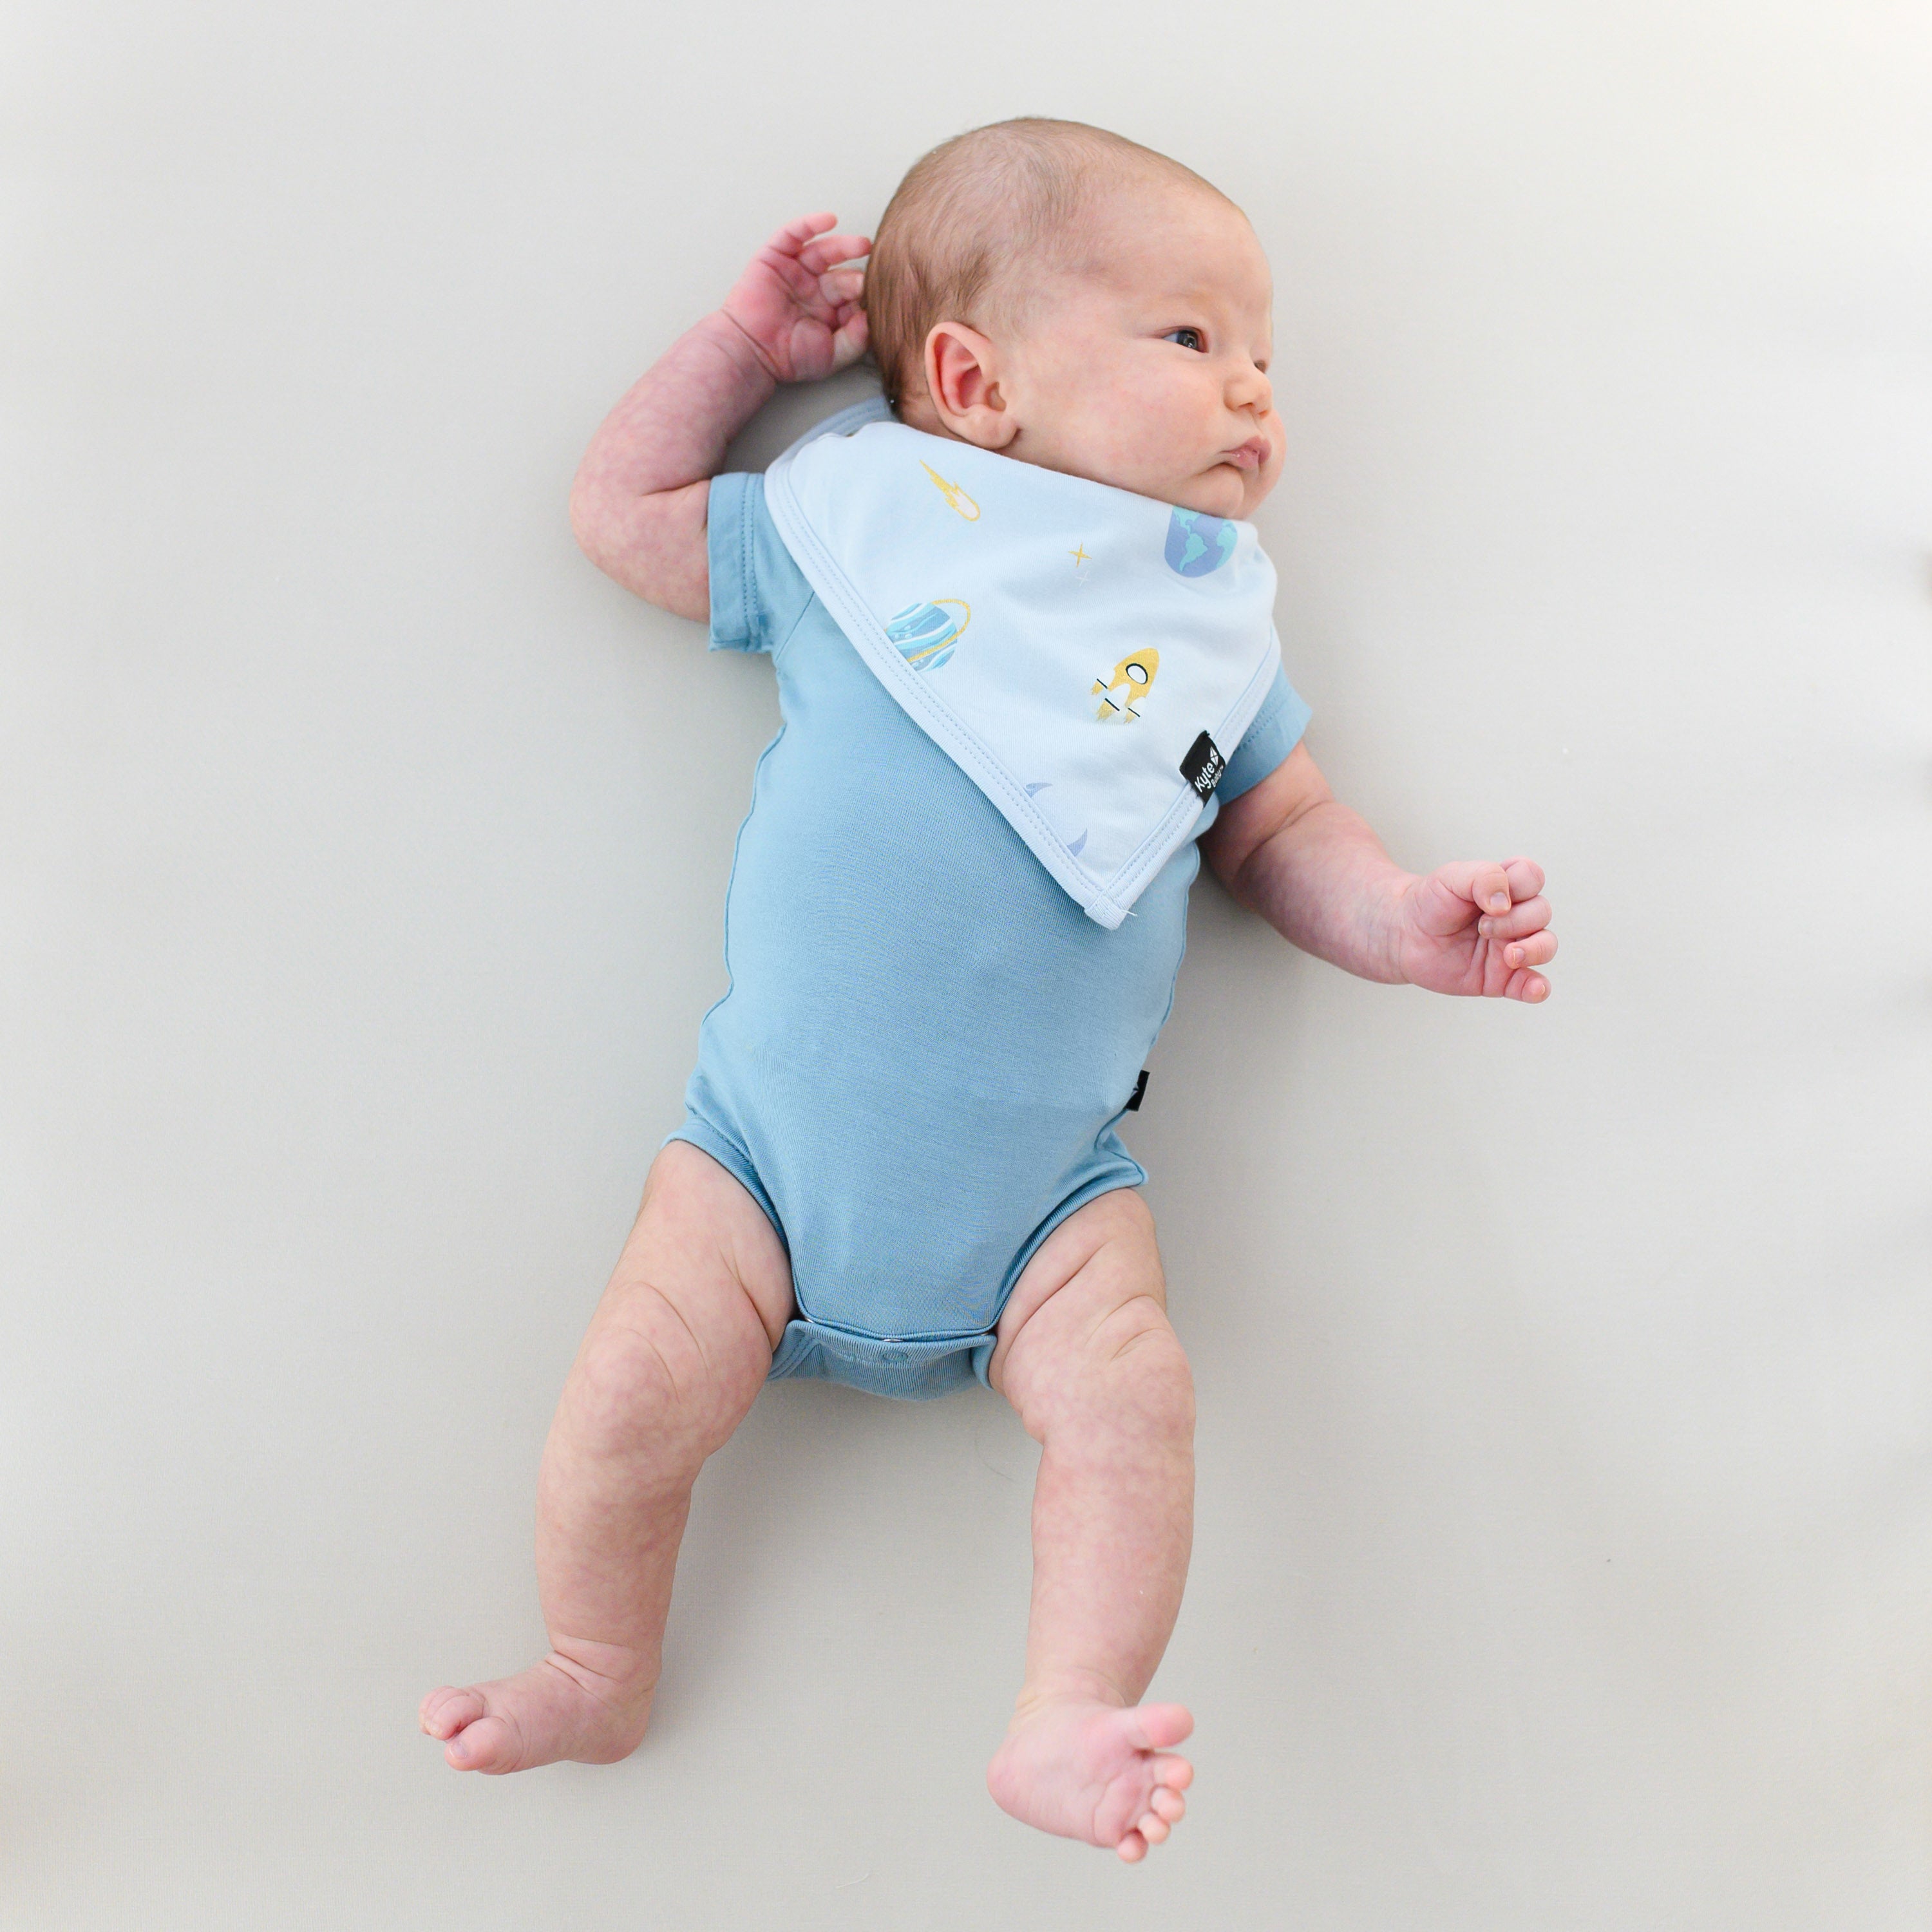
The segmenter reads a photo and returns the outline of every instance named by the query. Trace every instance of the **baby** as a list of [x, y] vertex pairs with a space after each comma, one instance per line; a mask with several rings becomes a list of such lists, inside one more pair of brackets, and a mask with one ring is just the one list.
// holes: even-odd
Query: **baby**
[[[644, 1736], [693, 1480], [773, 1376], [820, 1376], [903, 1396], [983, 1382], [1007, 1399], [1040, 1445], [1025, 1681], [987, 1778], [994, 1800], [1026, 1822], [1140, 1859], [1183, 1816], [1191, 1715], [1178, 1703], [1139, 1704], [1177, 1618], [1192, 1538], [1193, 1396], [1135, 1162], [1116, 1135], [1172, 1000], [1198, 848], [1228, 890], [1299, 946], [1370, 980], [1538, 1003], [1555, 946], [1540, 868], [1525, 858], [1406, 873], [1328, 788], [1300, 739], [1309, 714], [1282, 674], [1269, 616], [1274, 580], [1247, 521], [1282, 474], [1285, 436], [1270, 388], [1270, 271], [1241, 211], [1184, 166], [1094, 128], [1022, 119], [949, 141], [912, 169], [868, 242], [818, 214], [792, 223], [615, 407], [587, 452], [572, 494], [573, 527], [592, 560], [646, 600], [710, 625], [712, 646], [772, 655], [785, 724], [760, 759], [728, 893], [729, 993], [706, 1018], [685, 1119], [656, 1160], [638, 1220], [566, 1384], [542, 1464], [536, 1558], [550, 1654], [511, 1678], [429, 1694], [421, 1719], [455, 1768], [494, 1772], [626, 1757]], [[854, 362], [870, 344], [886, 392], [759, 476], [716, 474], [728, 441], [782, 382], [816, 380]]]

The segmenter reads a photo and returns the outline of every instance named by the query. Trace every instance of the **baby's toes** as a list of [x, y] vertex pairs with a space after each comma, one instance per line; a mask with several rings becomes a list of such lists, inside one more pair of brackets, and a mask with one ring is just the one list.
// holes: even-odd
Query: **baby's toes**
[[1186, 1801], [1179, 1792], [1166, 1786], [1156, 1786], [1148, 1800], [1150, 1811], [1158, 1818], [1169, 1826], [1178, 1822], [1186, 1814]]
[[1150, 1810], [1141, 1817], [1135, 1828], [1149, 1846], [1162, 1844], [1169, 1834], [1170, 1828], [1167, 1822]]
[[1114, 1848], [1118, 1856], [1125, 1862], [1138, 1862], [1147, 1855], [1148, 1843], [1138, 1829], [1129, 1829], [1117, 1843]]
[[474, 1690], [454, 1688], [445, 1686], [433, 1690], [424, 1698], [418, 1713], [422, 1730], [434, 1737], [446, 1739], [484, 1714], [486, 1707], [484, 1699]]
[[520, 1756], [520, 1740], [515, 1728], [502, 1718], [484, 1715], [467, 1724], [447, 1744], [446, 1760], [454, 1768], [485, 1772], [508, 1772], [517, 1768]]

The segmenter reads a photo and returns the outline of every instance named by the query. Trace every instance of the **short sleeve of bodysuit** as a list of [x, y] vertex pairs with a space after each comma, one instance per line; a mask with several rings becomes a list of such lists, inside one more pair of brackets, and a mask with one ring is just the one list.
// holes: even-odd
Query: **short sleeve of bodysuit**
[[763, 476], [730, 472], [713, 478], [709, 493], [707, 544], [710, 592], [710, 649], [769, 653], [781, 644], [807, 608], [814, 593], [782, 540], [764, 505]]
[[[729, 472], [712, 478], [709, 494], [708, 556], [710, 591], [710, 649], [771, 652], [784, 642], [811, 603], [814, 594], [776, 531], [764, 502], [762, 476]], [[1279, 667], [1272, 686], [1245, 734], [1231, 755], [1215, 794], [1223, 804], [1239, 796], [1274, 771], [1298, 743], [1310, 719], [1310, 710]]]

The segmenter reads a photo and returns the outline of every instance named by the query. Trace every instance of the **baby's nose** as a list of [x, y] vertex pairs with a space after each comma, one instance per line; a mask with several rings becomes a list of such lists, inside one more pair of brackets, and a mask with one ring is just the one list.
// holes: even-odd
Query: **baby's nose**
[[1228, 400], [1236, 407], [1253, 407], [1264, 413], [1272, 406], [1272, 387], [1266, 373], [1251, 363], [1231, 378]]

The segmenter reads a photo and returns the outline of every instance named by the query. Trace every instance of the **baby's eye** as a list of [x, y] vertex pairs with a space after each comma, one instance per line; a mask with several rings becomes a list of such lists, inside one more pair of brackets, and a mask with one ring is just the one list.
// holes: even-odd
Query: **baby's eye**
[[1178, 343], [1179, 346], [1198, 351], [1204, 350], [1204, 338], [1200, 331], [1191, 327], [1183, 327], [1166, 332], [1162, 339]]

